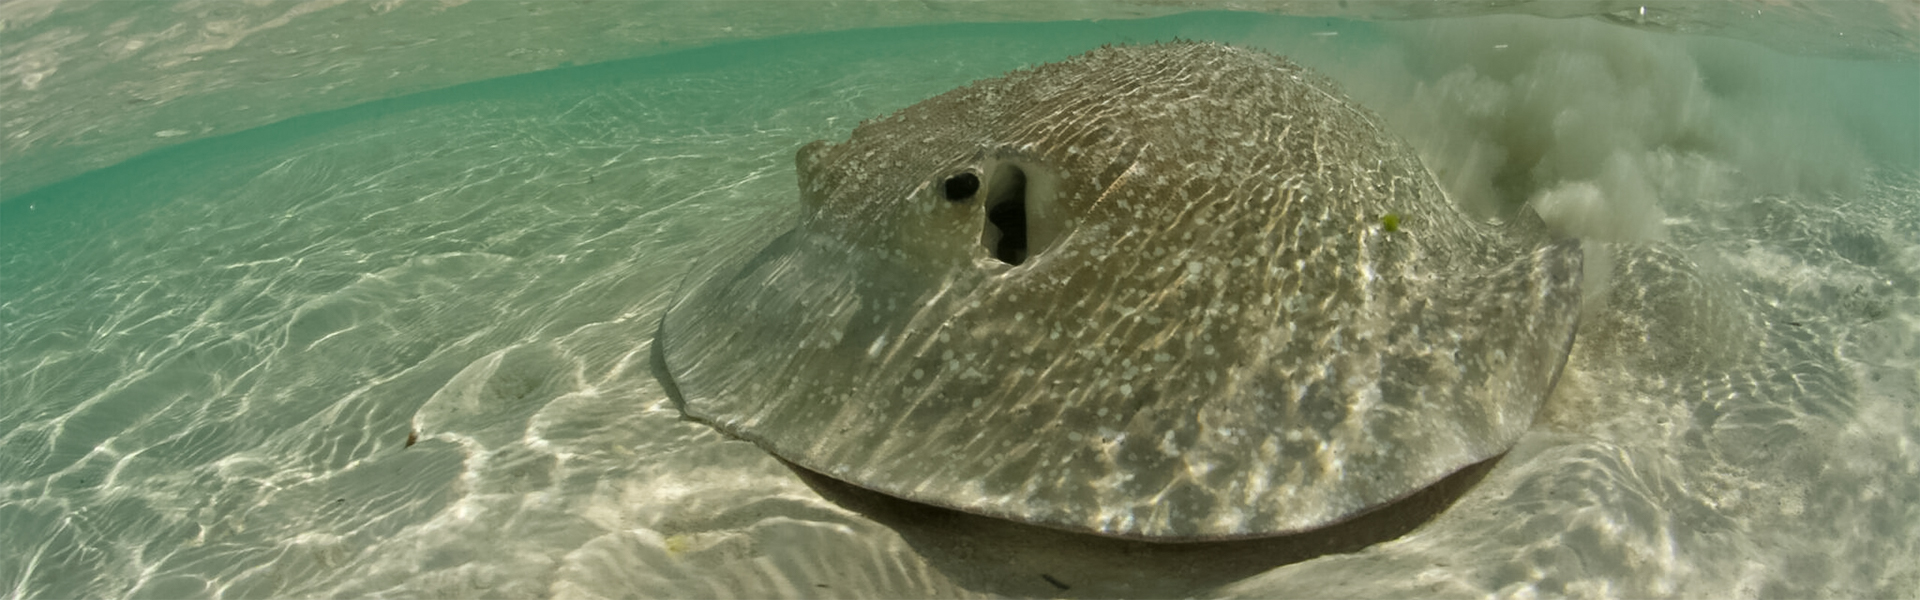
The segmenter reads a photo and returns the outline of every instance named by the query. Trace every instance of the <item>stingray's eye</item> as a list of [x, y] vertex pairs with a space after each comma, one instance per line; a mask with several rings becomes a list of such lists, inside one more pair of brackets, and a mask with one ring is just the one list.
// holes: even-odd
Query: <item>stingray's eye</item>
[[964, 172], [952, 176], [946, 179], [942, 189], [944, 198], [953, 202], [961, 202], [972, 198], [980, 188], [980, 181], [977, 175], [969, 172]]

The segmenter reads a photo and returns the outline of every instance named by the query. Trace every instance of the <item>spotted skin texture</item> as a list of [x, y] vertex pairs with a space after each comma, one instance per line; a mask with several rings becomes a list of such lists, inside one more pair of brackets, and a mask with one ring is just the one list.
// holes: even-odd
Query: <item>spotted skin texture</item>
[[[1565, 361], [1578, 310], [1579, 245], [1513, 239], [1458, 213], [1409, 149], [1319, 75], [1266, 53], [1202, 42], [1109, 48], [968, 85], [858, 127], [845, 143], [811, 143], [798, 153], [801, 206], [792, 229], [752, 251], [696, 269], [662, 322], [656, 348], [686, 414], [813, 471], [905, 499], [1051, 527], [1118, 537], [1175, 541], [1273, 536], [1324, 527], [1412, 493], [1467, 465], [1501, 454], [1527, 428]], [[1029, 246], [1021, 262], [997, 250], [989, 206], [1015, 196], [1024, 200]], [[973, 198], [947, 199], [945, 181], [964, 172], [982, 179]], [[1394, 232], [1381, 223], [1385, 214], [1401, 215]]]

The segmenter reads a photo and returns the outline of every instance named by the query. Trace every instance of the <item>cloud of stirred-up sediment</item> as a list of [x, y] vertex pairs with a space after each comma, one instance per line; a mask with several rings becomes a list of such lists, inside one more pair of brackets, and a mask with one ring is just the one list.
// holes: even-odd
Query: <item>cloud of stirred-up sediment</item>
[[1372, 56], [1321, 57], [1360, 102], [1373, 108], [1417, 148], [1445, 189], [1466, 209], [1492, 217], [1530, 206], [1561, 232], [1604, 241], [1664, 239], [1666, 214], [1691, 203], [1735, 193], [1827, 194], [1852, 192], [1873, 168], [1914, 166], [1920, 141], [1920, 112], [1907, 105], [1920, 85], [1920, 68], [1911, 65], [1851, 62], [1790, 56], [1735, 41], [1651, 33], [1594, 21], [1512, 17], [1391, 24], [1389, 45]]

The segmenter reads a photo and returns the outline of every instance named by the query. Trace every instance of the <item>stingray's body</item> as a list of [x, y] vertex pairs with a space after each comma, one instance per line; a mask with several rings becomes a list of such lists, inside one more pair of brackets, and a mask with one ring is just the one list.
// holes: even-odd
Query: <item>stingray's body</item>
[[1321, 77], [1271, 55], [1209, 43], [1108, 48], [954, 90], [857, 128], [846, 143], [812, 143], [798, 154], [802, 208], [795, 226], [757, 251], [701, 270], [664, 317], [656, 344], [688, 415], [828, 476], [902, 498], [1052, 527], [1131, 538], [1183, 540], [1269, 536], [1317, 528], [1353, 517], [1506, 450], [1529, 425], [1564, 363], [1576, 322], [1580, 255], [1575, 244], [1536, 245], [1504, 239], [1456, 211], [1409, 149]]

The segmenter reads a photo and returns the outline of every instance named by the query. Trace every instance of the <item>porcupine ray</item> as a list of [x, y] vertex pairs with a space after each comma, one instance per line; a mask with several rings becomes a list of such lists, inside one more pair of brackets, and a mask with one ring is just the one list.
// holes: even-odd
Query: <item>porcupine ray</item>
[[971, 84], [858, 126], [844, 143], [811, 142], [797, 153], [801, 207], [792, 228], [753, 252], [695, 269], [661, 322], [654, 348], [685, 414], [825, 476], [903, 499], [1049, 527], [1116, 537], [1169, 541], [1264, 537], [1319, 529], [1407, 496], [1465, 467], [1505, 452], [1528, 427], [1566, 360], [1579, 312], [1580, 245], [1523, 241], [1459, 213], [1408, 147], [1324, 78], [1274, 55], [1207, 42], [1107, 48]]

